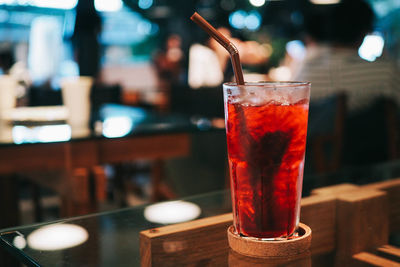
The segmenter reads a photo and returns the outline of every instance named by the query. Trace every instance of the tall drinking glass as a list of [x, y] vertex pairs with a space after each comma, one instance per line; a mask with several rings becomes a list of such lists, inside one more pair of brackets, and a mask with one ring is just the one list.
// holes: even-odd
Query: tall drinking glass
[[233, 213], [235, 232], [242, 236], [266, 239], [285, 239], [294, 234], [299, 222], [300, 209], [307, 127], [310, 87], [310, 83], [304, 82], [258, 82], [241, 85], [234, 83], [225, 83], [223, 87], [224, 91], [225, 117], [233, 209]]

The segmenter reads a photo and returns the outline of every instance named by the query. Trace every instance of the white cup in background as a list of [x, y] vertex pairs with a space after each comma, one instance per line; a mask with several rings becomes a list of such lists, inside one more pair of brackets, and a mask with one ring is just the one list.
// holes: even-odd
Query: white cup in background
[[4, 113], [7, 111], [16, 107], [16, 89], [18, 85], [17, 81], [12, 77], [8, 75], [2, 75], [4, 76], [0, 76], [0, 118], [3, 117]]
[[91, 90], [93, 83], [93, 78], [84, 76], [77, 77], [73, 77], [63, 78], [61, 81], [61, 85], [63, 101], [64, 105], [68, 108], [69, 114], [67, 119], [67, 123], [72, 127], [72, 131], [80, 129], [87, 129], [89, 125], [90, 113], [90, 96]]

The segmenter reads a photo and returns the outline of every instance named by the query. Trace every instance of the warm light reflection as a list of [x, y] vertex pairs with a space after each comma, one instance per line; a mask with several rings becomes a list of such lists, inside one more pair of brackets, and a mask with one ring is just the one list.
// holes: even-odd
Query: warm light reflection
[[71, 139], [71, 129], [69, 125], [65, 124], [61, 125], [51, 125], [32, 127], [32, 128], [24, 126], [14, 126], [12, 129], [12, 136], [14, 143], [18, 144], [25, 143], [35, 143], [39, 142], [43, 143], [54, 142], [58, 142], [67, 141]]
[[66, 249], [80, 245], [85, 242], [88, 238], [88, 232], [82, 227], [77, 225], [69, 224], [57, 224], [55, 225], [50, 225], [42, 227], [34, 231], [28, 235], [27, 240], [28, 246], [33, 249], [50, 251]]
[[26, 239], [22, 236], [15, 236], [13, 240], [13, 244], [16, 248], [20, 249], [24, 249], [25, 248], [27, 244]]
[[118, 116], [116, 117], [110, 117], [105, 119], [103, 125], [103, 135], [106, 137], [111, 138], [122, 137], [126, 135], [131, 131], [133, 127], [133, 123], [132, 118], [131, 118], [127, 116]]
[[250, 4], [251, 4], [256, 7], [260, 7], [264, 5], [266, 1], [264, 0], [249, 0]]
[[310, 0], [310, 1], [312, 4], [323, 5], [336, 4], [341, 2], [341, 0]]
[[201, 210], [199, 206], [193, 203], [182, 201], [167, 201], [169, 202], [164, 202], [151, 205], [145, 208], [144, 213], [144, 217], [149, 221], [155, 223], [163, 224], [167, 224], [178, 223], [192, 220], [200, 216]]
[[358, 53], [361, 58], [367, 61], [371, 62], [377, 60], [375, 59], [379, 57], [382, 55], [384, 44], [384, 40], [380, 34], [373, 34], [365, 36], [363, 42], [359, 48]]

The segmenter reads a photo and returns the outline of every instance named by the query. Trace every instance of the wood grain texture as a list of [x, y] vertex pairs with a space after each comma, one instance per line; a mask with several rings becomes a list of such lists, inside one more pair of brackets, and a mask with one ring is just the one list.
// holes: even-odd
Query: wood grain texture
[[100, 163], [112, 163], [138, 159], [159, 159], [187, 155], [190, 150], [190, 137], [186, 134], [175, 134], [171, 135], [149, 136], [110, 140], [103, 140], [99, 141], [99, 159]]
[[355, 261], [353, 266], [377, 266], [396, 267], [400, 267], [400, 263], [384, 258], [368, 252], [361, 252], [354, 255], [353, 258]]
[[400, 262], [400, 248], [389, 245], [383, 245], [385, 246], [378, 247], [377, 250], [379, 253], [387, 255], [387, 256], [395, 258], [396, 260]]
[[107, 179], [104, 167], [100, 166], [94, 166], [92, 169], [92, 177], [90, 178], [94, 179], [94, 196], [92, 196], [93, 199], [100, 202], [105, 201], [107, 197]]
[[389, 224], [388, 201], [386, 193], [374, 190], [366, 189], [362, 189], [341, 194], [338, 196], [337, 209], [337, 223], [336, 227], [337, 231], [336, 262], [337, 266], [347, 263], [351, 256], [365, 250], [374, 249], [375, 247], [387, 244], [389, 235]]
[[342, 184], [334, 185], [321, 188], [318, 188], [311, 191], [311, 195], [326, 195], [324, 196], [331, 195], [336, 196], [341, 193], [348, 191], [358, 190], [359, 186], [352, 184], [344, 183]]
[[221, 266], [221, 258], [226, 262], [226, 257], [220, 256], [227, 253], [228, 243], [226, 236], [226, 230], [232, 222], [232, 213], [197, 220], [190, 222], [173, 225], [147, 230], [140, 233], [140, 244], [141, 266], [187, 266], [193, 264], [204, 264], [198, 266]]
[[291, 257], [295, 257], [300, 255], [303, 253], [308, 252], [311, 245], [312, 233], [311, 228], [304, 224], [300, 223], [299, 226], [299, 237], [294, 238], [286, 240], [272, 241], [262, 241], [255, 238], [244, 238], [240, 236], [234, 232], [234, 227], [230, 226], [227, 230], [228, 241], [231, 249], [240, 254], [251, 257], [265, 258], [270, 259], [282, 258], [286, 259]]
[[[108, 163], [117, 163], [140, 159], [152, 159], [158, 162], [169, 158], [188, 155], [190, 150], [190, 136], [186, 133], [174, 133], [170, 134], [158, 134], [146, 136], [132, 136], [116, 139], [107, 139], [101, 138], [85, 140], [75, 140], [68, 142], [0, 146], [0, 174], [27, 173], [25, 177], [60, 194], [65, 210], [60, 212], [65, 216], [86, 214], [95, 211], [96, 201], [103, 201], [106, 197], [106, 180], [104, 172], [99, 166]], [[158, 171], [156, 180], [158, 184], [153, 184], [154, 188], [166, 195], [172, 195], [162, 182], [164, 173]]]
[[245, 256], [235, 252], [231, 249], [229, 250], [228, 263], [228, 267], [278, 267], [282, 266], [289, 267], [312, 267], [311, 255], [310, 251], [306, 251], [297, 256], [293, 257], [279, 258], [268, 258], [270, 259], [262, 258], [258, 258]]
[[336, 243], [336, 197], [329, 195], [312, 195], [312, 196], [301, 199], [301, 208], [300, 212], [301, 216], [300, 221], [309, 226], [313, 232], [313, 238], [311, 246], [312, 254], [327, 253], [334, 250]]
[[[379, 247], [378, 251], [388, 250], [395, 258], [399, 250], [386, 245], [388, 240], [389, 230], [389, 221], [391, 221], [390, 225], [399, 218], [393, 218], [392, 206], [398, 206], [400, 202], [396, 194], [400, 178], [392, 181], [366, 186], [354, 186], [349, 184], [322, 189], [315, 192], [309, 197], [303, 198], [301, 204], [301, 221], [310, 226], [313, 232], [311, 251], [312, 256], [331, 254], [336, 266], [350, 266], [353, 255], [368, 250], [373, 250]], [[168, 266], [181, 265], [198, 266], [202, 264], [212, 266], [225, 266], [227, 262], [219, 262], [226, 259], [229, 250], [227, 241], [226, 230], [228, 226], [232, 224], [232, 214], [226, 214], [185, 223], [157, 228], [144, 231], [140, 234], [141, 244], [142, 266]], [[229, 259], [236, 258], [229, 254]], [[389, 204], [389, 199], [395, 201]]]
[[387, 193], [389, 205], [390, 226], [390, 232], [400, 232], [400, 179], [395, 179], [391, 180], [377, 183], [369, 184], [362, 187], [365, 188], [374, 189], [383, 191]]
[[75, 141], [58, 143], [48, 143], [4, 146], [0, 148], [0, 174], [8, 174], [17, 172], [32, 171], [63, 170], [83, 167], [89, 168], [107, 163], [113, 163], [139, 159], [162, 159], [180, 156], [186, 156], [190, 150], [190, 134], [182, 133], [172, 134], [145, 136], [138, 136], [116, 139], [99, 139]]
[[0, 173], [7, 174], [23, 171], [47, 170], [52, 169], [65, 169], [65, 164], [64, 143], [55, 143], [53, 144], [36, 144], [20, 146], [16, 146], [2, 147], [0, 150]]

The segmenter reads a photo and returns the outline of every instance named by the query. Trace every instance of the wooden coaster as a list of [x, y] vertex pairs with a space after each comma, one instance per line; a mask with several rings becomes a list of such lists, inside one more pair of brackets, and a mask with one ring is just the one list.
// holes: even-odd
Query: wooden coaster
[[299, 236], [287, 240], [271, 241], [260, 240], [256, 238], [242, 237], [236, 234], [235, 234], [233, 225], [229, 227], [227, 231], [228, 235], [228, 239], [229, 245], [231, 249], [238, 253], [251, 257], [271, 258], [272, 257], [276, 258], [283, 257], [290, 257], [298, 255], [307, 251], [310, 247], [311, 243], [311, 238], [312, 234], [311, 228], [304, 224], [299, 223], [299, 227], [298, 232]]

